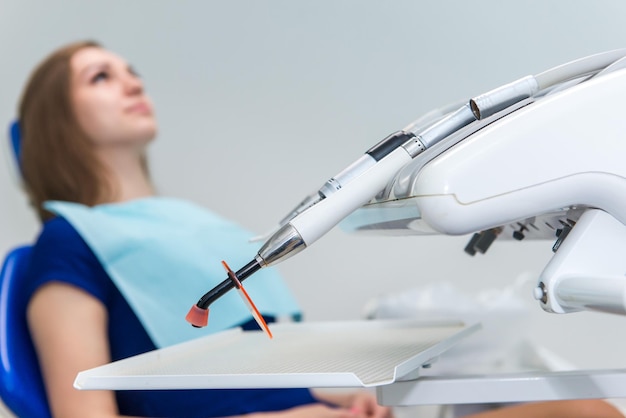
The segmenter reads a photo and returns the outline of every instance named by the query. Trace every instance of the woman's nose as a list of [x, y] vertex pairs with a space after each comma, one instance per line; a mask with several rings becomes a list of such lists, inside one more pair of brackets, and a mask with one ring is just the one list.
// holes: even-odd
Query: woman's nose
[[141, 81], [136, 75], [129, 74], [124, 77], [124, 89], [127, 94], [138, 94], [143, 92], [143, 85]]

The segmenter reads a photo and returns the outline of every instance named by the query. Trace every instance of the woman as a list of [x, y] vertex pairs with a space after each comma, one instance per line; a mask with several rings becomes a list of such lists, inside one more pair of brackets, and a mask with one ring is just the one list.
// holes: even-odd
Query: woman
[[[42, 230], [33, 250], [28, 280], [32, 294], [27, 310], [27, 318], [40, 363], [51, 411], [54, 416], [73, 417], [134, 415], [139, 416], [218, 416], [251, 414], [259, 417], [390, 417], [389, 409], [378, 406], [370, 393], [358, 393], [315, 396], [305, 389], [164, 391], [78, 391], [71, 386], [78, 372], [119, 359], [154, 349], [160, 331], [143, 320], [141, 302], [134, 302], [133, 292], [120, 285], [128, 278], [112, 278], [119, 265], [111, 265], [97, 240], [91, 241], [91, 226], [77, 223], [63, 211], [73, 206], [45, 205], [48, 201], [72, 202], [86, 208], [87, 215], [100, 209], [124, 212], [123, 208], [136, 207], [136, 202], [152, 202], [155, 191], [148, 174], [145, 150], [158, 132], [151, 101], [145, 94], [141, 80], [122, 58], [92, 42], [79, 42], [59, 49], [42, 62], [32, 75], [25, 89], [19, 108], [19, 121], [22, 133], [21, 166], [26, 191], [42, 222]], [[125, 227], [112, 235], [126, 233]]]

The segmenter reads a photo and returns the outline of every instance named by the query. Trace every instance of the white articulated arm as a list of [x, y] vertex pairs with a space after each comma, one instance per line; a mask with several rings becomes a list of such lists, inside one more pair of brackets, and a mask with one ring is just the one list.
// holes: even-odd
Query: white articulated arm
[[623, 254], [626, 250], [626, 226], [604, 211], [592, 209], [583, 213], [540, 276], [535, 293], [535, 297], [546, 311], [557, 313], [565, 313], [583, 310], [589, 310], [622, 314], [626, 314], [626, 258]]

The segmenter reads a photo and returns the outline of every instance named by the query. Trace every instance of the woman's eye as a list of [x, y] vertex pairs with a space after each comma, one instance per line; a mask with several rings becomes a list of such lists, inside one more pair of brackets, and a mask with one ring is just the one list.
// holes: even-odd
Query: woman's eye
[[137, 78], [141, 78], [141, 76], [134, 68], [130, 67], [128, 69], [129, 74]]
[[106, 80], [110, 77], [109, 76], [107, 72], [106, 72], [103, 71], [99, 72], [93, 76], [91, 82], [94, 83], [95, 83]]

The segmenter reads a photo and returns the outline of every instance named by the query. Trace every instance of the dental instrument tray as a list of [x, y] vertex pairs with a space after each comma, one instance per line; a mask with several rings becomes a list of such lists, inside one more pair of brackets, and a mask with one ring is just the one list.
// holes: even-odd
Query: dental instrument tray
[[271, 340], [261, 331], [243, 331], [239, 328], [224, 331], [183, 343], [149, 352], [81, 372], [77, 376], [73, 386], [82, 390], [102, 389], [115, 390], [156, 389], [260, 388], [285, 387], [373, 387], [417, 377], [422, 366], [428, 366], [441, 354], [480, 328], [479, 324], [470, 325], [459, 322], [439, 321], [397, 320], [376, 320], [291, 323], [278, 323], [271, 326], [274, 336]]

